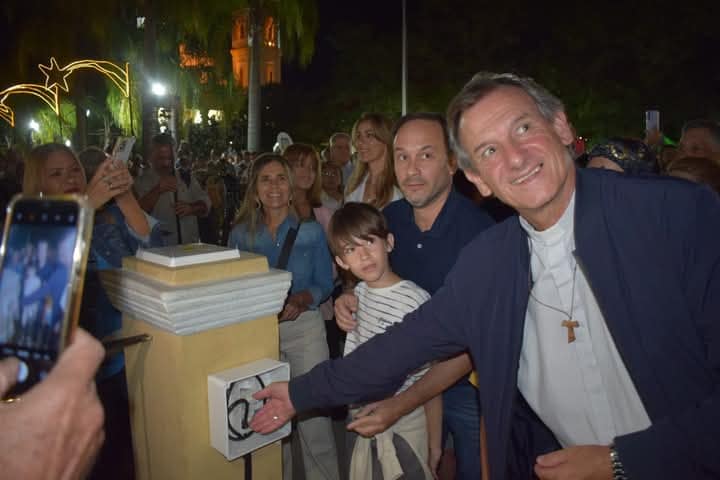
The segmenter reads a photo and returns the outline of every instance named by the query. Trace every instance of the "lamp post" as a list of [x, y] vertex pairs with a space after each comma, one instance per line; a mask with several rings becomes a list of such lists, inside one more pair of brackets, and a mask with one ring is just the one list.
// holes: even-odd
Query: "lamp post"
[[30, 142], [31, 146], [34, 145], [34, 139], [33, 134], [35, 133], [39, 133], [39, 129], [40, 125], [39, 124], [35, 119], [31, 119], [28, 124], [29, 130], [29, 134]]
[[403, 116], [407, 114], [407, 36], [406, 13], [406, 0], [402, 0], [402, 99], [401, 112]]

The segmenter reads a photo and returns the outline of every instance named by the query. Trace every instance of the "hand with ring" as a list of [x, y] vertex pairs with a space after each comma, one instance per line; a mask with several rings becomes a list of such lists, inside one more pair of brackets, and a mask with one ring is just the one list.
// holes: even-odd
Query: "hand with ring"
[[132, 178], [127, 169], [124, 165], [117, 166], [112, 158], [109, 158], [100, 164], [95, 174], [89, 183], [86, 192], [91, 204], [96, 209], [100, 208], [112, 198], [129, 192], [133, 182]]
[[265, 406], [254, 414], [250, 427], [255, 431], [262, 434], [268, 434], [278, 429], [288, 422], [296, 414], [295, 409], [289, 397], [288, 382], [276, 382], [271, 384], [266, 388], [255, 393], [253, 397], [258, 400], [265, 400]]

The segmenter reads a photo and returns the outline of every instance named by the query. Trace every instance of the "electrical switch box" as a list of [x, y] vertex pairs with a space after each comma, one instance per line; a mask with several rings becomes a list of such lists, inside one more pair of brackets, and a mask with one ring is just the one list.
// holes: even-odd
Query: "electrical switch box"
[[208, 375], [208, 392], [210, 435], [211, 445], [220, 452], [229, 460], [233, 460], [257, 449], [288, 436], [291, 431], [291, 422], [287, 423], [277, 430], [267, 435], [259, 434], [250, 429], [249, 424], [254, 414], [263, 407], [264, 401], [254, 399], [252, 395], [273, 382], [288, 381], [290, 377], [289, 364], [270, 359], [263, 359]]

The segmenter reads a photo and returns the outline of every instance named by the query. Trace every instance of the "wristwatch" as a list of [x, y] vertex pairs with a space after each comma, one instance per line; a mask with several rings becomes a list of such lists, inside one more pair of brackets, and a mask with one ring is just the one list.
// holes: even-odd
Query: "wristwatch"
[[610, 458], [613, 477], [613, 480], [628, 480], [627, 476], [614, 444], [609, 444], [610, 454]]

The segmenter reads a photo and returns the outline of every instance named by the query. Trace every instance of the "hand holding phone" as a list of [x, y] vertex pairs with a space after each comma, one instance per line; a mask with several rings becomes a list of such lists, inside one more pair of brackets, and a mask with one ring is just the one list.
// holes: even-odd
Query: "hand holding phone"
[[123, 136], [117, 138], [116, 142], [113, 149], [112, 156], [115, 159], [121, 162], [126, 166], [132, 152], [132, 149], [136, 140], [135, 136], [125, 137], [121, 137]]
[[116, 161], [112, 158], [108, 158], [99, 166], [95, 174], [89, 183], [86, 192], [92, 208], [98, 209], [112, 198], [128, 192], [133, 184], [133, 180], [128, 170], [126, 165]]
[[[19, 402], [12, 404], [0, 404], [0, 423], [7, 432], [14, 433], [0, 437], [0, 463], [3, 467], [3, 478], [85, 478], [103, 441], [103, 412], [94, 385], [95, 373], [103, 358], [103, 349], [97, 341], [82, 329], [77, 329], [70, 343], [45, 381], [28, 391]], [[0, 360], [0, 397], [4, 394], [15, 381], [19, 362], [15, 359]]]
[[15, 357], [22, 361], [28, 370], [24, 381], [20, 381], [8, 394], [12, 397], [19, 395], [47, 376], [66, 345], [77, 323], [93, 218], [93, 211], [84, 197], [83, 196], [33, 197], [17, 196], [11, 201], [6, 219], [0, 268], [0, 358]]

